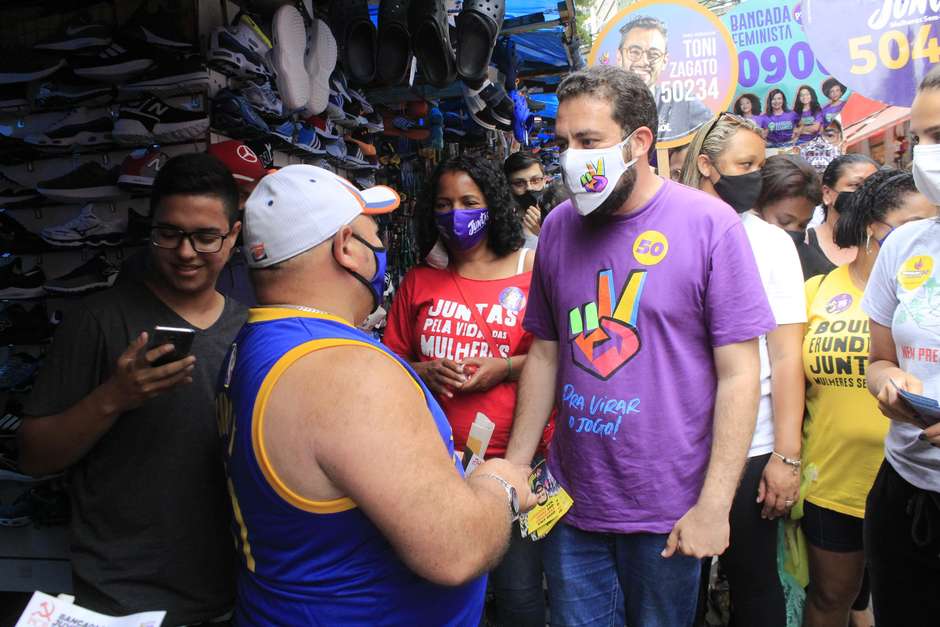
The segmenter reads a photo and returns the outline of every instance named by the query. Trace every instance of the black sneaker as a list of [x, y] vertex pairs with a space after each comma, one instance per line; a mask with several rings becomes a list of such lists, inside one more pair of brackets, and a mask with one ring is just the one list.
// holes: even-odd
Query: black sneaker
[[56, 178], [43, 181], [37, 184], [37, 191], [47, 198], [64, 202], [103, 200], [120, 197], [123, 193], [117, 184], [120, 168], [117, 166], [109, 170], [105, 168], [96, 162], [88, 162], [66, 174]]
[[18, 221], [6, 209], [0, 209], [0, 253], [25, 254], [38, 254], [51, 249], [38, 235], [30, 231]]
[[24, 140], [27, 144], [47, 148], [66, 148], [77, 145], [82, 146], [93, 146], [111, 143], [112, 139], [113, 118], [107, 109], [88, 109], [81, 107], [68, 113], [58, 122], [52, 125], [40, 134], [27, 135]]
[[46, 291], [52, 294], [77, 294], [109, 287], [113, 285], [118, 276], [119, 268], [107, 261], [104, 256], [100, 255], [95, 257], [63, 276], [47, 281], [45, 287]]
[[0, 84], [20, 83], [45, 78], [65, 66], [65, 59], [57, 57], [46, 57], [31, 54], [5, 55], [0, 61]]
[[0, 299], [26, 299], [44, 296], [45, 275], [40, 266], [35, 266], [24, 273], [22, 265], [22, 258], [5, 252], [0, 258]]
[[71, 52], [93, 48], [101, 48], [111, 43], [111, 29], [108, 25], [94, 22], [87, 14], [82, 14], [72, 20], [58, 33], [45, 41], [36, 44], [32, 47], [37, 50]]
[[116, 83], [124, 81], [149, 69], [154, 63], [153, 54], [135, 41], [121, 40], [115, 40], [112, 44], [94, 55], [73, 56], [68, 62], [76, 75], [85, 78], [107, 82]]
[[97, 83], [90, 83], [79, 79], [70, 73], [58, 73], [48, 79], [31, 83], [29, 90], [31, 100], [36, 108], [62, 108], [75, 106], [81, 104], [88, 106], [95, 104], [105, 104], [114, 99], [115, 89], [112, 85]]
[[25, 186], [9, 178], [0, 171], [0, 207], [16, 205], [34, 200], [41, 196], [33, 189]]
[[48, 313], [44, 304], [40, 303], [28, 310], [22, 304], [9, 304], [0, 311], [0, 345], [31, 345], [44, 344], [50, 342], [54, 334], [56, 322]]
[[114, 125], [113, 134], [114, 139], [117, 143], [136, 145], [149, 145], [155, 143], [186, 141], [204, 136], [209, 127], [208, 113], [191, 111], [171, 106], [154, 95], [145, 100], [121, 107], [118, 118]]
[[128, 83], [120, 86], [121, 92], [132, 93], [139, 93], [146, 92], [166, 96], [190, 93], [205, 93], [209, 86], [209, 76], [204, 56], [197, 54], [187, 54], [164, 59], [158, 59], [155, 63], [147, 72]]
[[157, 46], [174, 50], [186, 50], [192, 48], [192, 43], [179, 35], [183, 31], [186, 21], [179, 11], [165, 11], [150, 13], [146, 11], [147, 3], [143, 3], [140, 8], [124, 26], [123, 33], [149, 46]]

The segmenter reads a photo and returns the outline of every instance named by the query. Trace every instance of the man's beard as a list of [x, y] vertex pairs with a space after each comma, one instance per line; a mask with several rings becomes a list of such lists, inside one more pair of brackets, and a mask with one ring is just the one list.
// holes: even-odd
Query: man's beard
[[637, 177], [637, 163], [622, 174], [608, 198], [592, 212], [584, 216], [585, 223], [593, 227], [599, 227], [607, 224], [626, 202], [635, 188]]

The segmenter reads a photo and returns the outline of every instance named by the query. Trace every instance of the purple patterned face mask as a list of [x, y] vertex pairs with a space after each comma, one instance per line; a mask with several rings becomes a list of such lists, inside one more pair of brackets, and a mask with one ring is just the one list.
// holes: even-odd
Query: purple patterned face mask
[[474, 209], [457, 209], [444, 213], [435, 214], [436, 225], [443, 238], [457, 250], [468, 250], [476, 246], [486, 236], [489, 214], [487, 207]]

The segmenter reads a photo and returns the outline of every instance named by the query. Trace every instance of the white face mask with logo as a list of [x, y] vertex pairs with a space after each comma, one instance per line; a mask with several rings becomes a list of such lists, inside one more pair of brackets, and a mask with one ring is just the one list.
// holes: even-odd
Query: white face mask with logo
[[940, 205], [940, 144], [922, 145], [918, 144], [913, 147], [913, 164], [912, 171], [917, 189], [927, 197], [933, 204]]
[[577, 149], [569, 148], [561, 154], [560, 159], [564, 180], [571, 195], [572, 204], [581, 216], [585, 216], [596, 210], [610, 195], [623, 173], [636, 164], [638, 158], [633, 158], [628, 162], [624, 162], [623, 149], [632, 137], [633, 133], [616, 145], [599, 149]]

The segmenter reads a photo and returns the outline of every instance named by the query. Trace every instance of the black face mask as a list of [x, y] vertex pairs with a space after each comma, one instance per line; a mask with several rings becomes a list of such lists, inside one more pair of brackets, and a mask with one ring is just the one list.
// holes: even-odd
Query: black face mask
[[733, 176], [722, 175], [718, 182], [714, 183], [714, 187], [719, 197], [727, 203], [739, 214], [746, 212], [754, 207], [762, 189], [762, 177], [760, 169], [746, 174]]
[[516, 202], [521, 209], [524, 210], [531, 206], [540, 207], [544, 194], [544, 190], [533, 190], [529, 189], [524, 193], [515, 197]]

